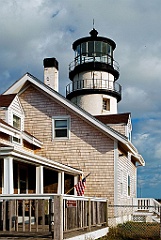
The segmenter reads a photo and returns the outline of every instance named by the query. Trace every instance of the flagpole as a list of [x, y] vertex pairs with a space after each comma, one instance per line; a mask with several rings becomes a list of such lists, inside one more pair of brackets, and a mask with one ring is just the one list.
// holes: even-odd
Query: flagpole
[[68, 190], [65, 194], [67, 194], [74, 189], [74, 185], [72, 188]]
[[[67, 194], [74, 189], [75, 185], [70, 189], [64, 194]], [[90, 173], [86, 175], [87, 176], [83, 178], [83, 179], [88, 177], [91, 173]]]

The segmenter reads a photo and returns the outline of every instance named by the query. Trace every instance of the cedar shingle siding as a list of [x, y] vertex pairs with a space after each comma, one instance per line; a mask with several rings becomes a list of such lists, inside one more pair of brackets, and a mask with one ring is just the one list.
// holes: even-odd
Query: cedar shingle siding
[[[43, 142], [43, 146], [41, 150], [37, 150], [37, 154], [41, 155], [67, 165], [83, 170], [85, 175], [89, 173], [90, 169], [91, 174], [87, 180], [86, 195], [93, 196], [109, 197], [109, 200], [113, 201], [114, 193], [114, 141], [109, 138], [88, 123], [84, 121], [73, 112], [55, 101], [50, 99], [35, 88], [31, 86], [20, 95], [20, 100], [25, 113], [25, 130], [29, 132], [41, 141]], [[52, 140], [52, 116], [62, 116], [67, 115], [71, 117], [71, 132], [69, 140]]]

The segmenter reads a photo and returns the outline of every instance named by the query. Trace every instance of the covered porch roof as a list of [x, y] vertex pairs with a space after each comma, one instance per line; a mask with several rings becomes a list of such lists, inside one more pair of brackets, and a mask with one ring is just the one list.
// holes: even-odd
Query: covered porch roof
[[12, 157], [17, 160], [24, 162], [33, 164], [37, 166], [42, 166], [54, 169], [56, 171], [64, 172], [68, 174], [75, 175], [80, 175], [84, 173], [81, 170], [73, 168], [63, 164], [57, 162], [53, 159], [49, 159], [38, 155], [35, 155], [34, 153], [26, 151], [15, 146], [5, 146], [4, 143], [1, 147], [0, 145], [0, 157], [5, 157], [9, 156]]

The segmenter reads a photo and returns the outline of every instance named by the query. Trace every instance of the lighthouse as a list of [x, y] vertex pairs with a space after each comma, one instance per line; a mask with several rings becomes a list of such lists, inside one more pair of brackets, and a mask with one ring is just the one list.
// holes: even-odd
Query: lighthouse
[[94, 27], [90, 32], [90, 36], [84, 37], [77, 40], [73, 43], [73, 49], [75, 53], [74, 61], [70, 63], [69, 68], [69, 77], [71, 81], [66, 87], [66, 98], [72, 101], [72, 102], [88, 112], [93, 115], [113, 114], [117, 114], [117, 104], [121, 99], [121, 85], [117, 81], [119, 78], [119, 65], [114, 59], [114, 51], [116, 47], [116, 43], [111, 39], [105, 37], [99, 36], [97, 31]]

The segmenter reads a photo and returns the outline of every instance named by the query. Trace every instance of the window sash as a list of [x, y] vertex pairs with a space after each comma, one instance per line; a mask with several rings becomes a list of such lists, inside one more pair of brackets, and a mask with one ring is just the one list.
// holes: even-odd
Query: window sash
[[17, 116], [14, 114], [13, 115], [13, 127], [17, 128], [17, 129], [21, 130], [21, 118]]
[[67, 118], [53, 118], [53, 138], [57, 139], [61, 138], [59, 139], [64, 138], [62, 139], [66, 138], [65, 139], [69, 138], [69, 119]]

